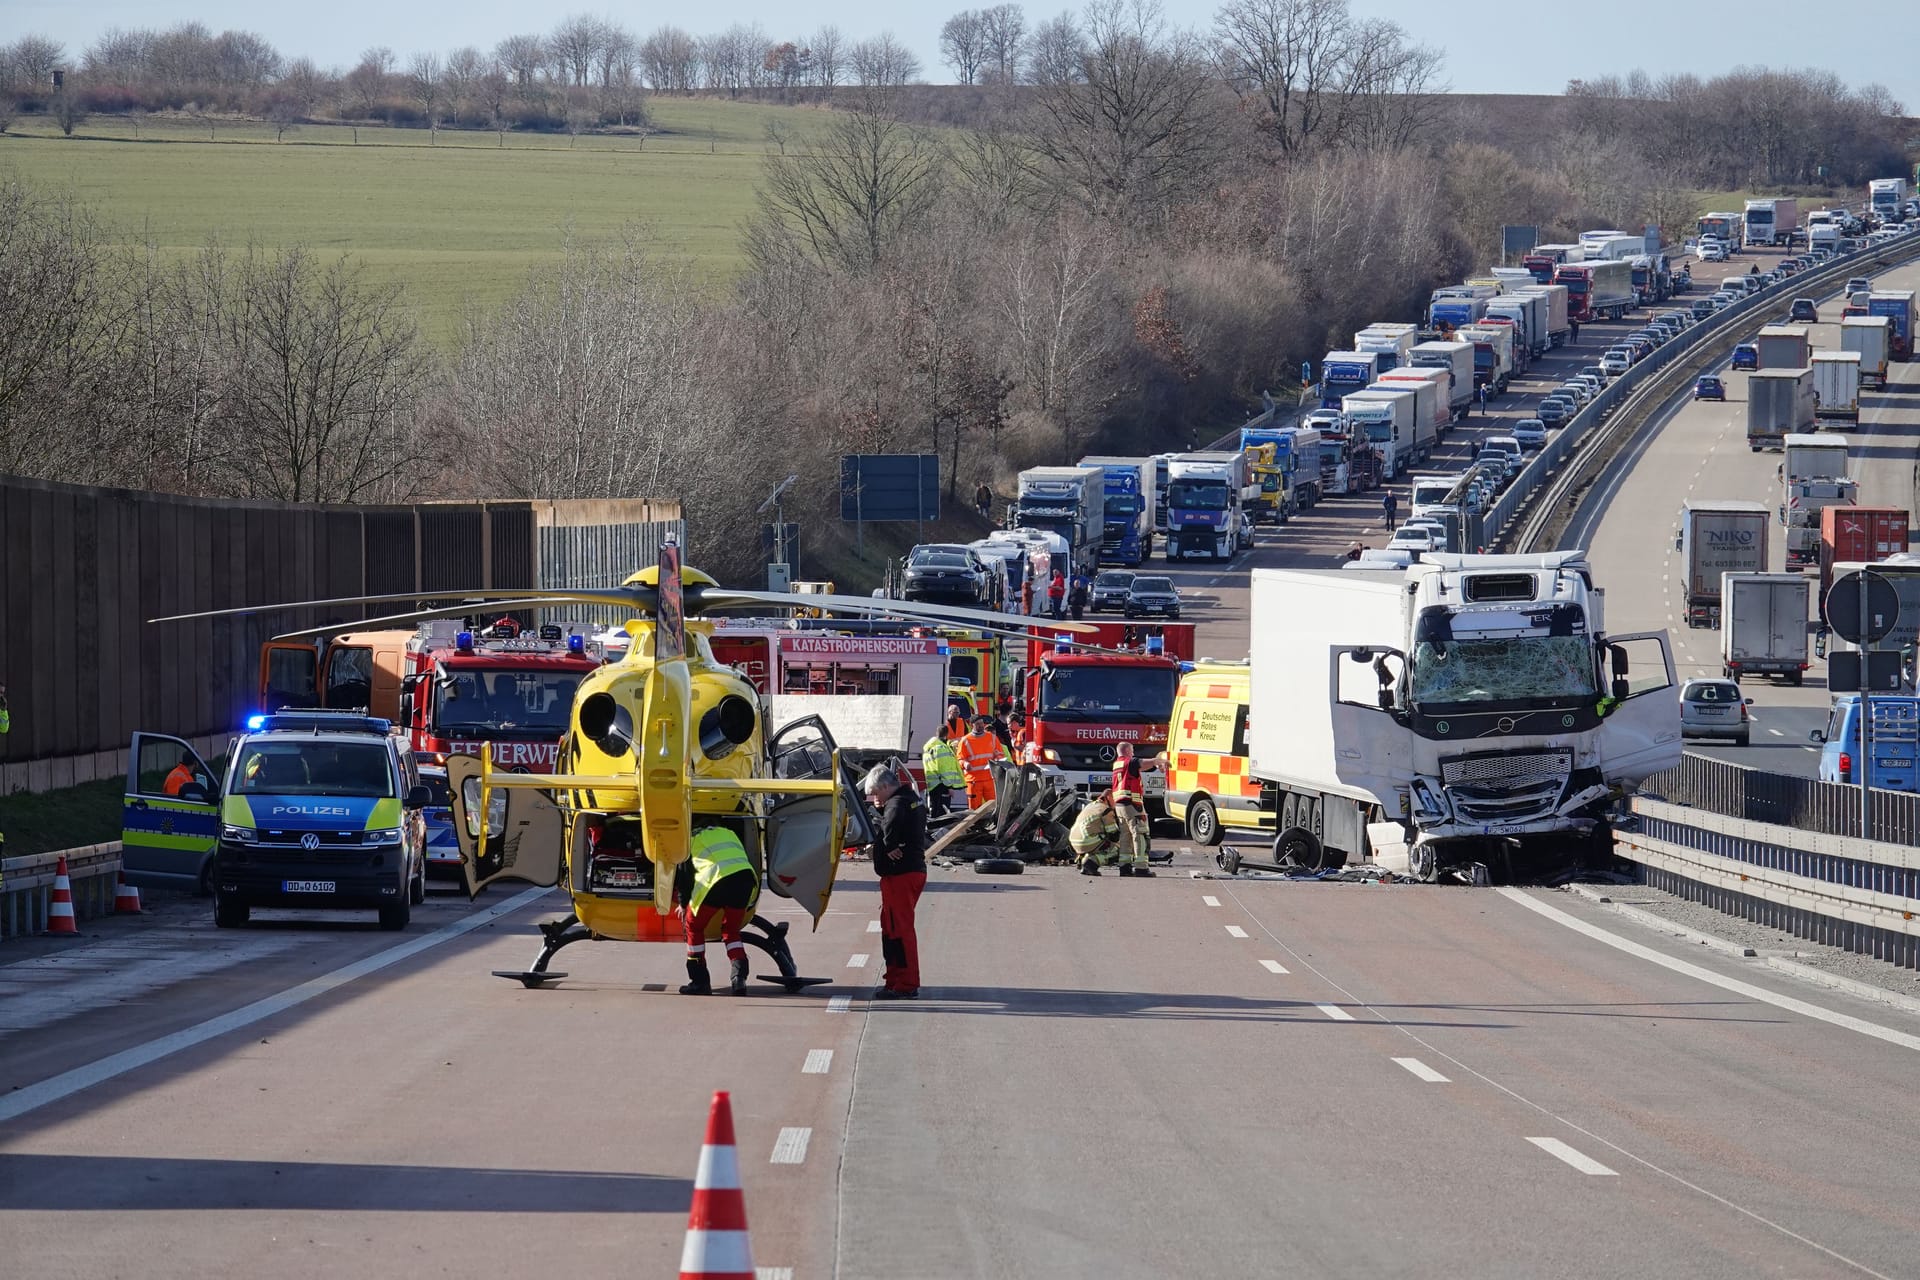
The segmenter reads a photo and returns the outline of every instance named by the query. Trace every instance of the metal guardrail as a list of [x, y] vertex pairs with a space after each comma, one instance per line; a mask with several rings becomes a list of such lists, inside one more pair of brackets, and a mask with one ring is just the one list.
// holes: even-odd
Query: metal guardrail
[[[1602, 389], [1521, 472], [1484, 517], [1489, 538], [1497, 544], [1513, 539], [1515, 551], [1532, 552], [1544, 528], [1543, 517], [1562, 505], [1579, 476], [1581, 461], [1623, 429], [1632, 434], [1646, 424], [1641, 413], [1614, 413], [1639, 392], [1651, 392], [1649, 399], [1671, 393], [1671, 388], [1656, 385], [1656, 381], [1675, 364], [1712, 342], [1723, 341], [1751, 321], [1757, 310], [1776, 305], [1782, 297], [1801, 296], [1871, 270], [1882, 270], [1920, 256], [1920, 232], [1873, 248], [1838, 257], [1829, 264], [1756, 290], [1744, 299], [1687, 328]], [[1673, 299], [1670, 310], [1690, 305], [1688, 295]], [[1530, 512], [1535, 495], [1545, 488], [1547, 500]], [[1530, 516], [1523, 528], [1515, 524], [1522, 516]]]
[[86, 919], [113, 913], [117, 878], [121, 867], [121, 845], [118, 841], [68, 850], [6, 858], [0, 864], [0, 937], [13, 937], [44, 932], [58, 863], [63, 855], [67, 860], [76, 917]]
[[[1773, 824], [1808, 832], [1844, 837], [1861, 837], [1861, 798], [1858, 786], [1775, 773], [1687, 752], [1677, 767], [1652, 776], [1639, 785], [1641, 794], [1700, 811], [1739, 820]], [[1868, 840], [1910, 848], [1920, 844], [1920, 794], [1874, 789], [1868, 799]]]
[[1920, 968], [1920, 849], [1713, 814], [1644, 796], [1632, 800], [1634, 819], [1615, 832], [1615, 850], [1639, 863], [1646, 884], [1800, 937], [1911, 968]]

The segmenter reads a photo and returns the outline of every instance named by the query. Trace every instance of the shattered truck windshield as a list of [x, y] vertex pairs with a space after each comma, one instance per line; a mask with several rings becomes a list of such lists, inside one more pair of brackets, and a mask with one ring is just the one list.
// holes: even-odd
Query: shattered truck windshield
[[1419, 641], [1414, 648], [1410, 689], [1415, 704], [1430, 709], [1443, 705], [1498, 703], [1560, 702], [1589, 698], [1595, 695], [1592, 649], [1585, 636], [1531, 636], [1480, 640]]

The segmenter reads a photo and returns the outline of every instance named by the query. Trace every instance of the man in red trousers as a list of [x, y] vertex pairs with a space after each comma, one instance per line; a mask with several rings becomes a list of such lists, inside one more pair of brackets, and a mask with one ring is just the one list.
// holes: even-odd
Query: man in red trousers
[[864, 779], [865, 796], [881, 815], [872, 850], [873, 864], [880, 883], [882, 948], [885, 969], [882, 988], [874, 994], [876, 999], [917, 999], [920, 985], [915, 918], [916, 905], [926, 883], [925, 834], [926, 814], [913, 790], [900, 785], [897, 775], [884, 766], [876, 766]]

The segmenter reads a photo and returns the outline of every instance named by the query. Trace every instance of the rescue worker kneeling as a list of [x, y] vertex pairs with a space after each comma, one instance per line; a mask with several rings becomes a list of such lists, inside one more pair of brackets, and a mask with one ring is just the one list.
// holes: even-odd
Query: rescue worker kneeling
[[1084, 875], [1098, 876], [1101, 863], [1118, 863], [1121, 876], [1153, 876], [1149, 863], [1149, 840], [1143, 816], [1132, 802], [1124, 797], [1117, 802], [1110, 789], [1092, 798], [1081, 810], [1069, 834], [1069, 844]]
[[682, 905], [686, 923], [688, 982], [679, 988], [681, 994], [711, 995], [712, 987], [705, 957], [708, 928], [717, 914], [721, 919], [721, 935], [730, 963], [731, 993], [737, 996], [745, 993], [749, 969], [740, 930], [750, 915], [758, 890], [758, 879], [740, 836], [724, 826], [710, 825], [696, 830], [689, 859], [676, 871], [676, 895]]

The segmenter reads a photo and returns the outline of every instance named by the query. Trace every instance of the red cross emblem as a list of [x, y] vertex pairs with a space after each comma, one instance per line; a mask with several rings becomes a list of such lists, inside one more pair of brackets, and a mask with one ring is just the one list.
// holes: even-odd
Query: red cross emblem
[[1195, 733], [1199, 723], [1196, 713], [1190, 709], [1188, 716], [1182, 722], [1182, 728], [1189, 735]]

